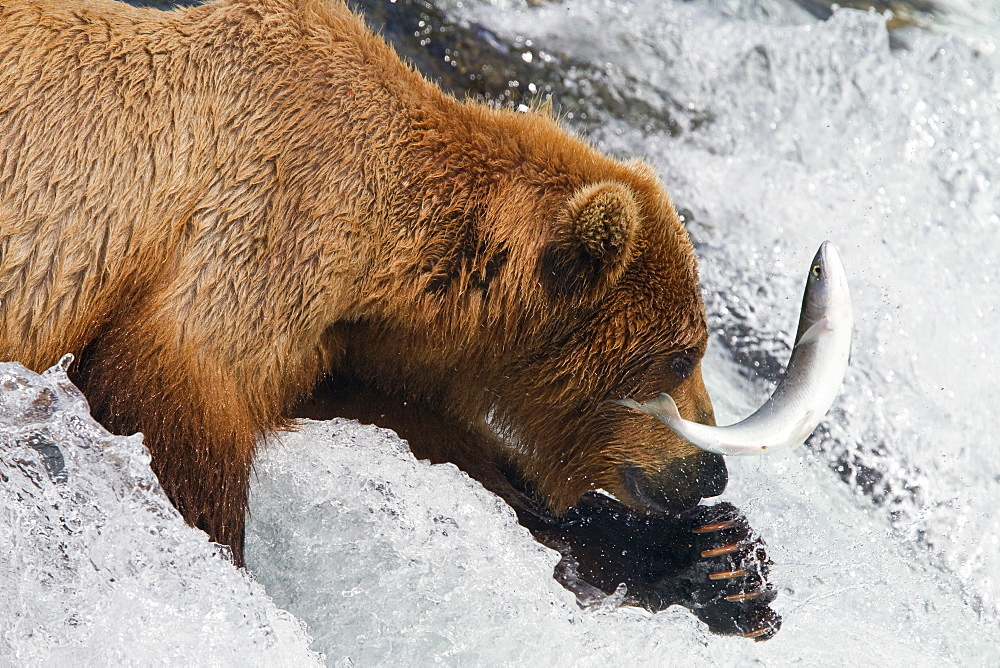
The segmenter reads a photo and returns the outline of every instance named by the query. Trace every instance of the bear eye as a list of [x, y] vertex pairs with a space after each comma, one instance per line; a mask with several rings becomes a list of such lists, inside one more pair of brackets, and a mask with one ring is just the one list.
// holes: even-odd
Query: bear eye
[[637, 386], [629, 395], [640, 401], [648, 401], [662, 393], [671, 391], [692, 375], [697, 365], [699, 357], [697, 348], [692, 348], [660, 357], [651, 363], [639, 376]]
[[669, 371], [669, 375], [678, 382], [685, 380], [691, 376], [697, 363], [697, 350], [694, 348], [690, 348], [681, 352], [670, 355], [667, 359], [667, 367]]

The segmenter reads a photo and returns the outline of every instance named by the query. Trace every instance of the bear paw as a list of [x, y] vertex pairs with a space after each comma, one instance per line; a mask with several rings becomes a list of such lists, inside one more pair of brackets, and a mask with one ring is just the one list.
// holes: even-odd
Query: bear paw
[[[769, 607], [778, 593], [768, 579], [770, 562], [762, 539], [755, 534], [740, 511], [730, 503], [723, 502], [713, 506], [700, 506], [681, 515], [677, 520], [689, 536], [678, 546], [689, 562], [677, 571], [650, 585], [647, 591], [647, 606], [679, 604], [688, 608], [715, 632], [722, 634], [738, 634], [760, 641], [772, 638], [781, 626], [781, 617]], [[681, 545], [691, 545], [686, 551]]]
[[753, 532], [744, 516], [730, 502], [698, 507], [677, 516], [638, 512], [602, 494], [586, 494], [558, 526], [535, 532], [540, 541], [559, 550], [564, 556], [556, 570], [557, 579], [577, 595], [583, 605], [605, 600], [610, 593], [621, 597], [620, 584], [625, 584], [624, 602], [655, 611], [677, 604], [687, 607], [716, 633], [749, 637], [759, 641], [771, 638], [781, 626], [781, 617], [769, 607], [777, 593], [767, 579], [770, 563], [762, 540]]

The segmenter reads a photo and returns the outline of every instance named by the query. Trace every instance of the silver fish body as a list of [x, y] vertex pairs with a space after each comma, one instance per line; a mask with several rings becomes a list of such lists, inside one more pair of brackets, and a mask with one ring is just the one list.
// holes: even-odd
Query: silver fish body
[[682, 418], [673, 399], [666, 393], [643, 405], [629, 399], [617, 402], [658, 418], [685, 440], [709, 452], [725, 455], [746, 455], [795, 446], [805, 441], [826, 414], [838, 394], [849, 363], [853, 332], [853, 312], [845, 273], [838, 252], [827, 240], [820, 247], [810, 266], [795, 343], [784, 376], [767, 402], [746, 419], [728, 426], [716, 427], [687, 421]]

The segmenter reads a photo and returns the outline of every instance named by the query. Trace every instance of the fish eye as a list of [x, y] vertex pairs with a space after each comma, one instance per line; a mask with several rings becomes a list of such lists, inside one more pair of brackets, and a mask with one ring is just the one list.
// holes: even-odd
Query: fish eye
[[822, 277], [822, 272], [820, 264], [814, 264], [811, 269], [811, 274], [818, 279]]

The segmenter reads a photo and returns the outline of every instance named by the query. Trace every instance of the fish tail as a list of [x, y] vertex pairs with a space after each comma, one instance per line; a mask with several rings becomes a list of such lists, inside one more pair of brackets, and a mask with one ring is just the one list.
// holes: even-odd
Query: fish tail
[[672, 397], [666, 393], [661, 393], [657, 398], [641, 406], [640, 409], [649, 414], [664, 420], [672, 420], [676, 422], [682, 419], [677, 406]]
[[682, 420], [676, 404], [670, 395], [666, 393], [663, 393], [655, 399], [643, 404], [631, 399], [612, 400], [608, 402], [625, 406], [637, 411], [645, 413], [666, 422], [676, 423]]

